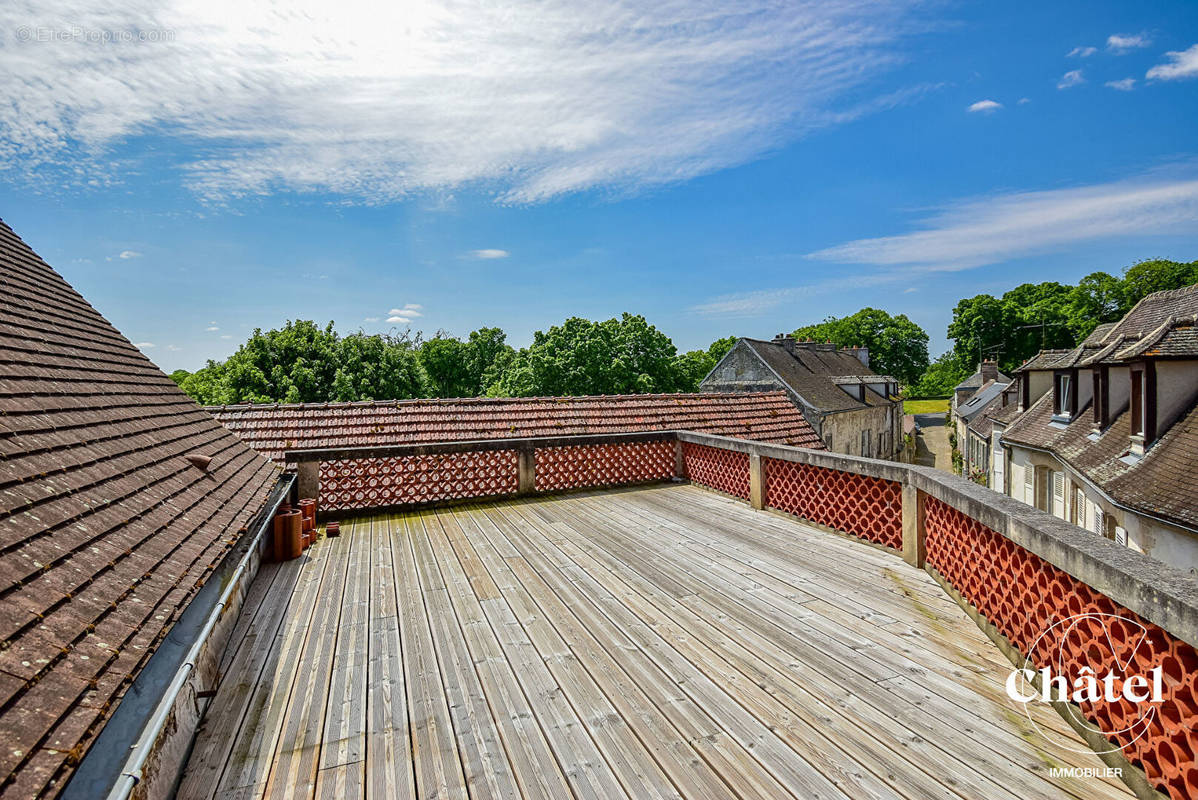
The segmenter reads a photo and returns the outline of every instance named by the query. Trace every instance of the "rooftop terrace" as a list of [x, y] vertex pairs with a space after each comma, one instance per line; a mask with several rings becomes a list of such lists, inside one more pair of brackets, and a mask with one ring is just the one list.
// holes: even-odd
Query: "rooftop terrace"
[[[1037, 734], [1002, 689], [1011, 664], [928, 573], [867, 542], [838, 535], [695, 486], [666, 485], [381, 514], [343, 525], [340, 538], [321, 540], [301, 560], [265, 566], [251, 590], [223, 665], [224, 675], [188, 766], [179, 797], [506, 797], [1097, 798], [1130, 796], [1127, 786], [1112, 780], [1051, 777], [1049, 766], [1102, 767], [1096, 755], [1059, 748]], [[1037, 721], [1085, 751], [1086, 746], [1055, 712], [1043, 706]]]

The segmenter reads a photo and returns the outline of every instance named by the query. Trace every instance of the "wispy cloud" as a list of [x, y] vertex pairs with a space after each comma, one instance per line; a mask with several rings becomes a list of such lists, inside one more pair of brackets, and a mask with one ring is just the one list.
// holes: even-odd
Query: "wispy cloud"
[[1183, 51], [1170, 51], [1165, 54], [1168, 62], [1152, 67], [1146, 74], [1146, 78], [1154, 80], [1174, 80], [1198, 77], [1198, 43]]
[[1124, 79], [1109, 81], [1105, 83], [1106, 87], [1122, 91], [1133, 91], [1136, 81], [1134, 78], [1129, 77]]
[[1087, 58], [1093, 55], [1097, 52], [1097, 48], [1092, 46], [1079, 46], [1073, 48], [1067, 55], [1067, 57]]
[[142, 252], [131, 250], [124, 250], [119, 253], [118, 257], [121, 259], [126, 260], [138, 258], [142, 256]]
[[812, 253], [812, 259], [893, 268], [918, 268], [930, 271], [966, 269], [999, 262], [1078, 243], [1128, 235], [1198, 233], [1198, 170], [1192, 164], [1174, 167], [1170, 176], [1162, 173], [1137, 178], [1075, 188], [1004, 194], [965, 201], [924, 220], [917, 231], [895, 236], [861, 239]]
[[169, 352], [179, 352], [183, 349], [178, 346], [173, 344], [169, 344], [166, 348]]
[[0, 4], [0, 30], [73, 28], [101, 31], [169, 31], [171, 36], [91, 41], [71, 36], [22, 43], [10, 35], [0, 54], [0, 160], [24, 171], [96, 167], [118, 176], [116, 147], [140, 135], [167, 136], [183, 149], [183, 181], [203, 196], [219, 200], [283, 191], [335, 193], [356, 201], [384, 202], [416, 192], [478, 186], [504, 201], [524, 203], [591, 188], [631, 190], [683, 180], [751, 160], [792, 139], [888, 105], [870, 99], [875, 80], [905, 60], [906, 40], [935, 26], [918, 0], [723, 3], [639, 0], [547, 0], [535, 4], [412, 2], [388, 4], [296, 0], [285, 5], [214, 1], [50, 0]]
[[1064, 74], [1057, 84], [1057, 89], [1067, 89], [1085, 83], [1085, 79], [1082, 70], [1071, 70]]
[[222, 334], [219, 339], [225, 340], [229, 340], [233, 338], [232, 335], [226, 334]]
[[985, 99], [972, 104], [967, 108], [968, 112], [975, 113], [979, 112], [984, 113], [992, 113], [1003, 108], [1002, 104], [996, 101]]
[[388, 311], [386, 321], [395, 324], [408, 324], [414, 319], [423, 316], [423, 305], [415, 303], [408, 303], [400, 307], [394, 307]]
[[1146, 47], [1151, 44], [1151, 40], [1149, 36], [1143, 32], [1139, 34], [1115, 34], [1108, 37], [1107, 42], [1107, 49], [1116, 53], [1121, 54], [1131, 50]]
[[211, 325], [205, 329], [208, 332], [215, 332], [220, 330], [221, 329], [217, 326], [215, 325]]
[[134, 344], [135, 347], [142, 350], [152, 349], [156, 347], [155, 343], [149, 342], [139, 342]]
[[963, 201], [924, 220], [920, 229], [903, 235], [856, 240], [809, 254], [807, 258], [875, 268], [872, 272], [831, 277], [801, 286], [773, 288], [723, 295], [691, 307], [690, 312], [709, 317], [748, 318], [813, 296], [906, 282], [903, 294], [919, 290], [909, 284], [912, 277], [972, 268], [1051, 251], [1064, 246], [1122, 236], [1141, 236], [1184, 233], [1198, 235], [1198, 164], [1180, 164], [1158, 173], [1126, 180], [1075, 188], [1003, 194]]
[[364, 317], [364, 322], [370, 323], [374, 323], [379, 321], [381, 317]]
[[510, 253], [506, 250], [500, 249], [478, 249], [470, 252], [471, 257], [478, 259], [500, 259], [509, 257]]

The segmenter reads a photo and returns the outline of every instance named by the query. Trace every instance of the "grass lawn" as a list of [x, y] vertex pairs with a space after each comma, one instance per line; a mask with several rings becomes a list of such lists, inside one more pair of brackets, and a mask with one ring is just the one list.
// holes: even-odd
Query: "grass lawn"
[[904, 414], [946, 413], [949, 406], [949, 398], [944, 399], [926, 400], [910, 400], [904, 401]]

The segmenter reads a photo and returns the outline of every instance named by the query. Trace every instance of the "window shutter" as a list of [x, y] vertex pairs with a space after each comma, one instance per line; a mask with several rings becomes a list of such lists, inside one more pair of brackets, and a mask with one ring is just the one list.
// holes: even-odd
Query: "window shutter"
[[1065, 514], [1064, 479], [1062, 471], [1052, 471], [1052, 513], [1064, 520]]
[[1035, 505], [1034, 479], [1035, 471], [1033, 465], [1027, 464], [1024, 467], [1024, 501], [1030, 505]]

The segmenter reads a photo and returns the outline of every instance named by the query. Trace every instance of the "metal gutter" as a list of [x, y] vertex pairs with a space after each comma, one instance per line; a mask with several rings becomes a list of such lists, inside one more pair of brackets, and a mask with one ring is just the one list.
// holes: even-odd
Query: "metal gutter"
[[[252, 524], [253, 534], [240, 542], [241, 556], [234, 569], [228, 569], [233, 551], [201, 589], [133, 683], [61, 794], [63, 800], [104, 797], [108, 800], [126, 800], [140, 781], [147, 760], [152, 753], [203, 650], [254, 559], [263, 550], [264, 538], [279, 507], [289, 494], [295, 479], [293, 475], [281, 474], [267, 501]], [[169, 674], [164, 671], [172, 666], [176, 667], [164, 689], [155, 690]], [[193, 608], [200, 614], [206, 607], [208, 613], [200, 620], [188, 615]], [[209, 606], [200, 602], [218, 591], [220, 596]], [[133, 732], [139, 730], [138, 718], [144, 719], [137, 739], [130, 741]], [[180, 658], [182, 663], [172, 664], [172, 658]], [[162, 667], [156, 670], [155, 658]]]

